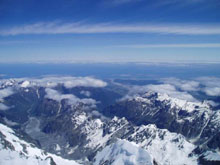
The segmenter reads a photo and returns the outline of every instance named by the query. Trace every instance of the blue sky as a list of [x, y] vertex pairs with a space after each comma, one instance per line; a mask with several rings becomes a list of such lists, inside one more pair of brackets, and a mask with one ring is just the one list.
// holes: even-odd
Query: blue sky
[[82, 0], [19, 0], [15, 1], [11, 0], [0, 0], [0, 63], [65, 63], [88, 62], [175, 62], [220, 63], [220, 0]]

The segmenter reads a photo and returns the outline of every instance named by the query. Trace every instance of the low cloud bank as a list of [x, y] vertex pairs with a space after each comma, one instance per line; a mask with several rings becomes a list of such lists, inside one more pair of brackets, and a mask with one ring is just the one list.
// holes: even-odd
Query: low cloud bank
[[107, 83], [104, 81], [91, 77], [81, 77], [63, 76], [46, 76], [48, 77], [36, 78], [22, 78], [8, 79], [4, 79], [0, 80], [0, 87], [15, 86], [25, 88], [35, 86], [49, 87], [50, 88], [54, 87], [60, 84], [64, 85], [66, 88], [83, 87], [92, 87], [99, 88], [107, 86]]
[[[198, 102], [198, 98], [197, 100], [192, 94], [196, 92], [201, 92], [209, 96], [217, 97], [220, 96], [220, 78], [214, 77], [201, 77], [189, 80], [184, 80], [176, 78], [169, 78], [161, 79], [160, 82], [162, 84], [151, 84], [140, 86], [131, 86], [129, 89], [129, 94], [124, 97], [121, 99], [125, 99], [130, 98], [136, 95], [151, 91], [156, 92], [163, 94], [167, 94], [171, 97], [189, 101], [194, 102]], [[215, 102], [212, 100], [207, 100], [208, 103], [214, 107], [219, 105], [219, 103]]]
[[220, 78], [214, 77], [199, 77], [201, 78], [197, 78], [197, 82], [198, 81], [203, 85], [206, 87], [201, 90], [207, 94], [207, 95], [212, 96], [220, 96]]
[[103, 87], [107, 86], [107, 83], [101, 80], [95, 78], [89, 77], [73, 77], [69, 76], [63, 77], [56, 76], [58, 77], [53, 76], [55, 77], [46, 77], [34, 79], [33, 78], [19, 79], [20, 81], [22, 80], [26, 81], [30, 81], [31, 83], [27, 86], [37, 86], [50, 87], [54, 87], [58, 85], [59, 84], [63, 84], [66, 88], [83, 87]]
[[14, 93], [12, 89], [10, 88], [7, 88], [0, 90], [0, 101], [4, 99], [3, 98], [7, 97], [13, 94]]
[[11, 107], [9, 107], [1, 103], [0, 104], [0, 110], [7, 110]]
[[13, 94], [14, 93], [12, 89], [10, 88], [6, 88], [1, 90], [0, 89], [0, 110], [7, 110], [11, 107], [9, 107], [2, 103], [1, 102], [4, 102], [4, 98], [5, 98]]
[[59, 102], [64, 99], [68, 100], [68, 103], [71, 105], [76, 104], [80, 102], [85, 104], [87, 105], [94, 106], [98, 103], [93, 99], [89, 98], [91, 94], [89, 91], [84, 91], [83, 89], [80, 93], [88, 98], [86, 98], [81, 99], [72, 94], [62, 94], [52, 88], [57, 87], [55, 86], [61, 85], [65, 87], [66, 88], [85, 87], [89, 87], [100, 88], [107, 86], [107, 83], [99, 79], [98, 79], [91, 77], [82, 77], [62, 76], [47, 76], [49, 77], [35, 78], [22, 78], [8, 79], [4, 79], [0, 80], [0, 87], [4, 89], [0, 89], [0, 110], [6, 110], [10, 108], [2, 103], [4, 103], [4, 100], [2, 99], [11, 95], [16, 91], [19, 91], [19, 89], [23, 89], [33, 87], [44, 87], [46, 92], [46, 98], [49, 98]]
[[161, 81], [164, 83], [171, 84], [183, 91], [200, 91], [205, 93], [206, 95], [211, 96], [220, 96], [220, 78], [214, 77], [202, 77], [192, 80], [182, 80], [174, 78], [170, 78], [164, 79]]
[[81, 93], [79, 94], [89, 97], [91, 96], [91, 92], [87, 91], [83, 91], [85, 90], [79, 92]]
[[163, 94], [167, 94], [172, 97], [184, 100], [191, 101], [197, 101], [193, 96], [186, 92], [178, 91], [175, 86], [174, 86], [170, 84], [161, 84], [157, 85], [149, 84], [151, 85], [139, 86], [135, 86], [132, 88], [130, 90], [128, 95], [134, 95], [140, 93], [144, 93], [150, 91], [157, 92]]
[[175, 78], [166, 78], [168, 79], [164, 79], [162, 82], [164, 83], [173, 85], [183, 91], [197, 91], [199, 87], [200, 83], [198, 81], [190, 80], [182, 80]]
[[95, 105], [97, 103], [94, 99], [88, 98], [81, 99], [72, 94], [62, 94], [56, 90], [50, 88], [46, 88], [45, 91], [46, 93], [45, 98], [51, 99], [57, 101], [57, 102], [61, 102], [61, 100], [68, 100], [68, 102], [71, 106], [72, 105], [76, 104], [80, 102], [88, 105]]

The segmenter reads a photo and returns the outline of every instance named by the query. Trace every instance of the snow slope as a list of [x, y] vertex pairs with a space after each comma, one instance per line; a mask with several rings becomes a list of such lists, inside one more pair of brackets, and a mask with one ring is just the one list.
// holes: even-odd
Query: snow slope
[[36, 147], [32, 144], [28, 143], [23, 140], [20, 139], [16, 136], [14, 131], [10, 128], [0, 123], [0, 165], [50, 165], [54, 163], [58, 165], [79, 165], [75, 161], [71, 160], [64, 159], [58, 156], [51, 154], [45, 152]]
[[97, 154], [95, 158], [96, 160], [94, 164], [95, 165], [107, 164], [116, 165], [153, 165], [153, 161], [148, 152], [141, 148], [136, 145], [135, 143], [129, 142], [125, 140], [117, 140], [116, 143], [114, 143], [106, 147], [100, 152]]
[[156, 125], [150, 124], [148, 125], [143, 125], [139, 127], [136, 127], [134, 133], [128, 137], [129, 141], [135, 142], [137, 144], [141, 147], [143, 148], [157, 161], [164, 165], [176, 164], [180, 165], [189, 164], [194, 165], [192, 164], [197, 164], [197, 157], [191, 157], [189, 156], [195, 148], [195, 145], [192, 144], [186, 140], [184, 136], [181, 135], [176, 133], [172, 133], [165, 129], [160, 129], [155, 126]]

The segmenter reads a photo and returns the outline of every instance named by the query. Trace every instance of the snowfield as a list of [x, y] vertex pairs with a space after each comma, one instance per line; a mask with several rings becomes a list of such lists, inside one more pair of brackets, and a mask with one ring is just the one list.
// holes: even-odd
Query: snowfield
[[72, 160], [67, 160], [53, 154], [47, 153], [34, 146], [35, 145], [26, 142], [20, 139], [16, 136], [14, 131], [10, 128], [2, 124], [0, 124], [0, 136], [1, 140], [0, 147], [0, 165], [50, 165], [54, 162], [58, 165], [79, 165], [79, 164]]
[[94, 165], [98, 165], [107, 163], [113, 165], [153, 165], [153, 161], [151, 157], [147, 151], [139, 147], [139, 146], [132, 142], [129, 142], [125, 140], [117, 140], [117, 141], [109, 146], [105, 147], [101, 152], [99, 152], [95, 158], [96, 160], [94, 164]]

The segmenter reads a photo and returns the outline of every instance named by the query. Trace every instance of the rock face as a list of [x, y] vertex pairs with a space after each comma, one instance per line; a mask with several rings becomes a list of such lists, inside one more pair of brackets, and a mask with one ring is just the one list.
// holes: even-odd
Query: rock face
[[[16, 158], [23, 160], [23, 157], [19, 157], [20, 152], [25, 153], [25, 148], [35, 147], [38, 156], [25, 154], [35, 163], [35, 158], [39, 156], [39, 162], [54, 164], [59, 164], [58, 158], [68, 162], [66, 159], [76, 160], [71, 162], [85, 164], [129, 164], [149, 164], [174, 165], [206, 163], [219, 163], [218, 159], [220, 144], [219, 140], [220, 134], [220, 111], [216, 110], [214, 111], [208, 103], [190, 102], [169, 97], [168, 95], [151, 92], [116, 101], [120, 95], [114, 91], [110, 91], [108, 87], [104, 88], [88, 87], [79, 87], [67, 88], [62, 83], [52, 87], [48, 90], [48, 86], [33, 85], [35, 82], [11, 80], [5, 82], [0, 85], [0, 89], [6, 89], [14, 91], [0, 100], [2, 104], [11, 108], [0, 111], [0, 118], [1, 126], [5, 131], [0, 130], [0, 134], [2, 145], [0, 151], [5, 154], [6, 151], [11, 154], [17, 154]], [[21, 146], [19, 151], [14, 149], [16, 144], [8, 140], [5, 136], [4, 132], [10, 132], [9, 135], [15, 137]], [[43, 151], [49, 152], [51, 154], [39, 154]], [[114, 96], [111, 101], [106, 101], [112, 96]], [[47, 91], [52, 91], [53, 96]], [[107, 107], [102, 110], [99, 107]], [[18, 132], [13, 132], [12, 128]], [[101, 98], [100, 94], [105, 98]]]

